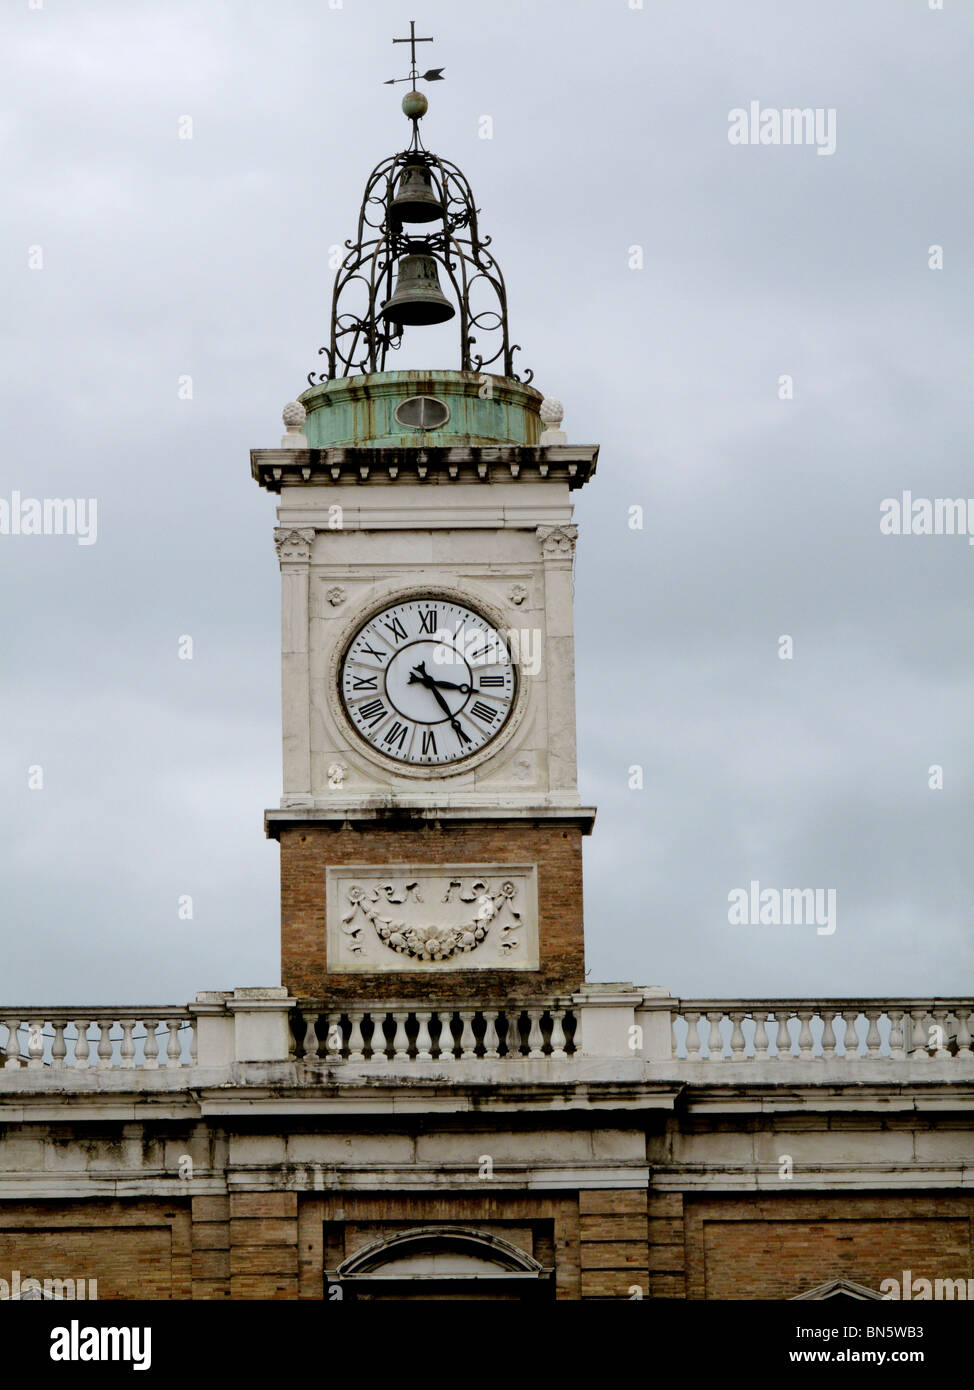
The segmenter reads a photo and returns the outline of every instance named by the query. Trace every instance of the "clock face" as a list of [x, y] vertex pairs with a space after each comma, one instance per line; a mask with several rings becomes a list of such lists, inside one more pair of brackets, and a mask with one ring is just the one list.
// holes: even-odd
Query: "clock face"
[[516, 686], [515, 670], [507, 643], [498, 631], [476, 611], [456, 603], [432, 597], [413, 599], [384, 608], [361, 627], [352, 640], [341, 662], [339, 678], [343, 707], [357, 731], [374, 748], [397, 761], [418, 765], [450, 764], [480, 750], [500, 732], [512, 709]]

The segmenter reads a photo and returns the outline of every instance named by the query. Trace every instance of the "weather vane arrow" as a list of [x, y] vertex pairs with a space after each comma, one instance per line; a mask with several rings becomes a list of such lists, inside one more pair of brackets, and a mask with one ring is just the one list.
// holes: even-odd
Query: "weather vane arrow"
[[444, 80], [442, 76], [444, 69], [440, 68], [427, 70], [424, 74], [411, 75], [404, 78], [386, 80], [382, 85], [393, 85], [401, 82], [405, 82], [423, 80], [429, 81]]

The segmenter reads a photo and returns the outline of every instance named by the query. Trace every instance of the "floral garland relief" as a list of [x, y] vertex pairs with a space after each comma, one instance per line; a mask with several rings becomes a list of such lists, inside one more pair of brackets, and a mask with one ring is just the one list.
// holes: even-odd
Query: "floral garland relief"
[[350, 910], [342, 919], [342, 931], [351, 938], [350, 950], [361, 954], [365, 944], [359, 939], [364, 927], [355, 920], [361, 916], [373, 926], [380, 940], [396, 952], [420, 960], [442, 960], [475, 950], [485, 939], [503, 911], [511, 919], [500, 928], [499, 948], [503, 952], [515, 951], [519, 945], [517, 933], [521, 925], [520, 914], [512, 907], [518, 886], [510, 879], [501, 880], [493, 893], [489, 881], [478, 879], [468, 882], [456, 877], [450, 880], [441, 901], [446, 904], [455, 900], [472, 906], [472, 916], [458, 925], [415, 925], [383, 915], [378, 908], [384, 903], [423, 902], [418, 881], [385, 882], [368, 889], [358, 885], [350, 886], [347, 894]]

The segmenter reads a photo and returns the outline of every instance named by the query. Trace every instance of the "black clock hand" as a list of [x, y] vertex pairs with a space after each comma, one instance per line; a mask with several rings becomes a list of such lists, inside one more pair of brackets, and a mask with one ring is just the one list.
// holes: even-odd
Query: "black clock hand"
[[[466, 683], [460, 684], [432, 677], [425, 671], [425, 661], [416, 667], [410, 675], [410, 683], [416, 682], [422, 683], [431, 689], [435, 687], [454, 690], [467, 695], [472, 693], [472, 687]], [[422, 671], [421, 677], [416, 675], [416, 671]]]
[[429, 689], [448, 718], [452, 728], [462, 743], [467, 743], [471, 741], [464, 731], [445, 700], [437, 688], [436, 682], [426, 672], [424, 663], [420, 663], [410, 674], [410, 683], [420, 683]]

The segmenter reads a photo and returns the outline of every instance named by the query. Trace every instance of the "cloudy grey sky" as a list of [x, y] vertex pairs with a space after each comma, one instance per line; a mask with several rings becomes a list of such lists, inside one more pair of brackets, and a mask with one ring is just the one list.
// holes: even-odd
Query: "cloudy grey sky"
[[[881, 536], [878, 505], [887, 496], [974, 497], [970, 452], [972, 176], [969, 103], [974, 6], [924, 0], [644, 0], [506, 0], [486, 6], [314, 0], [7, 0], [0, 37], [0, 144], [3, 168], [0, 495], [98, 498], [98, 541], [1, 535], [0, 1000], [11, 1002], [182, 1002], [199, 989], [278, 982], [278, 849], [262, 837], [262, 811], [280, 796], [278, 574], [271, 538], [274, 502], [249, 479], [249, 447], [278, 442], [280, 405], [300, 391], [328, 330], [328, 248], [351, 234], [366, 173], [405, 142], [399, 95], [381, 81], [406, 69], [390, 41], [414, 14], [448, 80], [432, 89], [425, 141], [467, 172], [508, 281], [513, 333], [543, 390], [564, 400], [570, 440], [602, 443], [599, 475], [577, 498], [578, 717], [583, 796], [600, 811], [585, 857], [590, 978], [665, 985], [685, 996], [956, 994], [971, 990], [974, 922], [973, 550], [962, 536]], [[837, 928], [729, 925], [728, 892], [750, 883], [836, 889]], [[835, 109], [836, 149], [729, 144], [728, 112], [750, 104]], [[194, 661], [177, 659], [180, 635], [194, 637]], [[179, 895], [193, 895], [193, 920], [177, 917]], [[943, 246], [943, 270], [928, 269], [929, 246]], [[794, 400], [778, 399], [781, 375], [793, 376]], [[943, 766], [943, 790], [928, 787], [930, 765]], [[629, 529], [630, 507], [644, 507], [644, 529]], [[778, 659], [780, 636], [793, 638], [793, 660]]]

